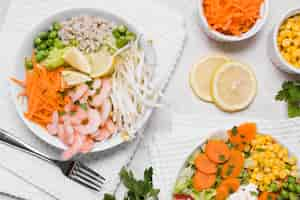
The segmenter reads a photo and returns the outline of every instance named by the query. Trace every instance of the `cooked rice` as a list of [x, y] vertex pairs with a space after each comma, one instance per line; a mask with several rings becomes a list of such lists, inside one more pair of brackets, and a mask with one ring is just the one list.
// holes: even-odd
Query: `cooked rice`
[[59, 30], [59, 35], [62, 40], [66, 45], [70, 44], [74, 40], [78, 40], [78, 48], [82, 51], [88, 53], [94, 52], [100, 49], [102, 45], [106, 44], [112, 47], [114, 46], [114, 38], [112, 35], [112, 30], [115, 25], [111, 22], [96, 16], [92, 16], [85, 15], [81, 16], [77, 16], [67, 20], [61, 22], [62, 27], [60, 31]]

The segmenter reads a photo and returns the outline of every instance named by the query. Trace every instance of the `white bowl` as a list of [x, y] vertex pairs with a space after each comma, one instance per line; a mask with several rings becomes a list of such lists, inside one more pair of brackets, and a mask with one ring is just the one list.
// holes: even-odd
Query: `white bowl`
[[[42, 20], [42, 22], [35, 26], [32, 31], [27, 34], [17, 54], [16, 59], [15, 67], [13, 76], [20, 80], [24, 80], [25, 76], [25, 72], [24, 61], [25, 56], [30, 56], [33, 48], [33, 41], [39, 32], [47, 30], [53, 22], [62, 20], [67, 19], [71, 17], [85, 14], [99, 16], [110, 21], [112, 21], [117, 24], [123, 24], [127, 26], [130, 30], [138, 35], [140, 35], [136, 28], [128, 23], [123, 19], [115, 15], [99, 9], [91, 8], [75, 8], [61, 11], [46, 18]], [[24, 116], [24, 111], [28, 110], [27, 109], [27, 103], [24, 98], [18, 98], [18, 94], [23, 90], [15, 84], [11, 84], [11, 95], [15, 104], [18, 114], [20, 117], [31, 131], [42, 140], [55, 147], [62, 150], [66, 150], [67, 146], [61, 142], [58, 138], [49, 134], [46, 129], [37, 124], [30, 121]], [[93, 147], [92, 152], [96, 152], [103, 151], [116, 146], [127, 141], [122, 138], [121, 133], [115, 133], [111, 138], [101, 142], [95, 144], [94, 149]], [[148, 44], [144, 39], [140, 40], [140, 45], [146, 46], [145, 51], [145, 56], [150, 55], [150, 58], [146, 59], [145, 58], [145, 62], [151, 62], [152, 66], [155, 62], [155, 52], [152, 46], [146, 45]], [[145, 114], [142, 118], [137, 125], [138, 130], [142, 129], [145, 124], [148, 120], [152, 112], [152, 109], [148, 109]]]
[[221, 42], [236, 42], [248, 39], [252, 37], [261, 30], [267, 19], [269, 11], [269, 0], [264, 0], [264, 2], [262, 5], [260, 10], [261, 18], [256, 21], [256, 22], [251, 29], [247, 32], [239, 36], [233, 36], [224, 34], [217, 31], [210, 27], [208, 23], [204, 13], [203, 2], [205, 0], [200, 0], [198, 6], [199, 4], [199, 9], [198, 7], [200, 20], [199, 22], [201, 27], [206, 34], [212, 39]]
[[300, 8], [295, 8], [297, 9], [292, 9], [287, 12], [288, 13], [283, 14], [279, 20], [277, 22], [272, 30], [271, 35], [269, 38], [268, 43], [268, 53], [271, 60], [273, 64], [279, 68], [279, 69], [288, 73], [296, 74], [300, 74], [300, 69], [295, 68], [294, 66], [287, 62], [283, 56], [281, 54], [277, 44], [277, 39], [279, 31], [279, 29], [283, 22], [290, 17], [300, 13]]

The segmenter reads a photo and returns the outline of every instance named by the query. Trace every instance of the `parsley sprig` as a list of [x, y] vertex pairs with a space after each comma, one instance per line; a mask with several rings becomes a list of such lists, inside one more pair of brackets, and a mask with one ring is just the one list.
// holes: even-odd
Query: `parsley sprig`
[[[158, 200], [159, 189], [154, 189], [153, 186], [152, 179], [153, 173], [153, 169], [151, 166], [150, 168], [144, 170], [144, 180], [137, 180], [134, 176], [133, 172], [131, 171], [127, 171], [126, 168], [122, 168], [122, 169], [119, 174], [122, 182], [124, 185], [128, 190], [128, 191], [124, 199], [125, 200], [147, 200], [149, 199], [154, 200]], [[114, 196], [109, 194], [105, 194], [104, 200], [117, 200]]]
[[278, 101], [283, 101], [287, 103], [288, 109], [288, 116], [291, 118], [300, 116], [300, 81], [286, 81], [282, 84], [282, 88], [278, 93], [275, 98]]

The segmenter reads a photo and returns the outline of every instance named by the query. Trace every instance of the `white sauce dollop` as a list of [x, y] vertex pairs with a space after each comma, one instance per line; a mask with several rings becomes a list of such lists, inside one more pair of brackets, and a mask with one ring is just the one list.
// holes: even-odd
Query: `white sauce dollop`
[[254, 194], [258, 194], [257, 186], [253, 184], [250, 184], [246, 185], [240, 186], [238, 190], [234, 193], [229, 196], [227, 200], [256, 200], [259, 198]]

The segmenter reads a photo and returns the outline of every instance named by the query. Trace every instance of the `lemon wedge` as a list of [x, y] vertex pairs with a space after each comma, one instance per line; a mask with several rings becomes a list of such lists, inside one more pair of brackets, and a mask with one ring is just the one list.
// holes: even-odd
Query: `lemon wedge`
[[230, 62], [222, 65], [216, 69], [212, 78], [211, 83], [211, 94], [214, 102], [221, 110], [229, 112], [234, 112], [242, 110], [249, 106], [254, 99], [256, 95], [257, 89], [257, 83], [255, 75], [251, 68], [249, 66], [236, 62]]
[[63, 82], [66, 86], [64, 87], [70, 87], [89, 81], [93, 80], [88, 76], [82, 73], [74, 71], [69, 70], [66, 70], [62, 71], [62, 78]]
[[111, 56], [108, 52], [103, 50], [89, 55], [89, 59], [91, 66], [91, 71], [90, 76], [93, 78], [107, 76], [113, 73], [114, 69], [114, 67], [115, 57]]
[[190, 86], [195, 94], [201, 99], [208, 102], [212, 102], [212, 98], [210, 92], [210, 88], [211, 80], [213, 73], [216, 69], [218, 67], [225, 63], [230, 61], [230, 59], [224, 56], [219, 55], [215, 55], [215, 56], [206, 57], [192, 67], [192, 68], [189, 75], [189, 80]]
[[91, 68], [90, 64], [88, 60], [83, 53], [76, 48], [74, 47], [72, 47], [65, 52], [63, 56], [64, 61], [72, 67], [82, 72], [89, 74], [91, 73]]

